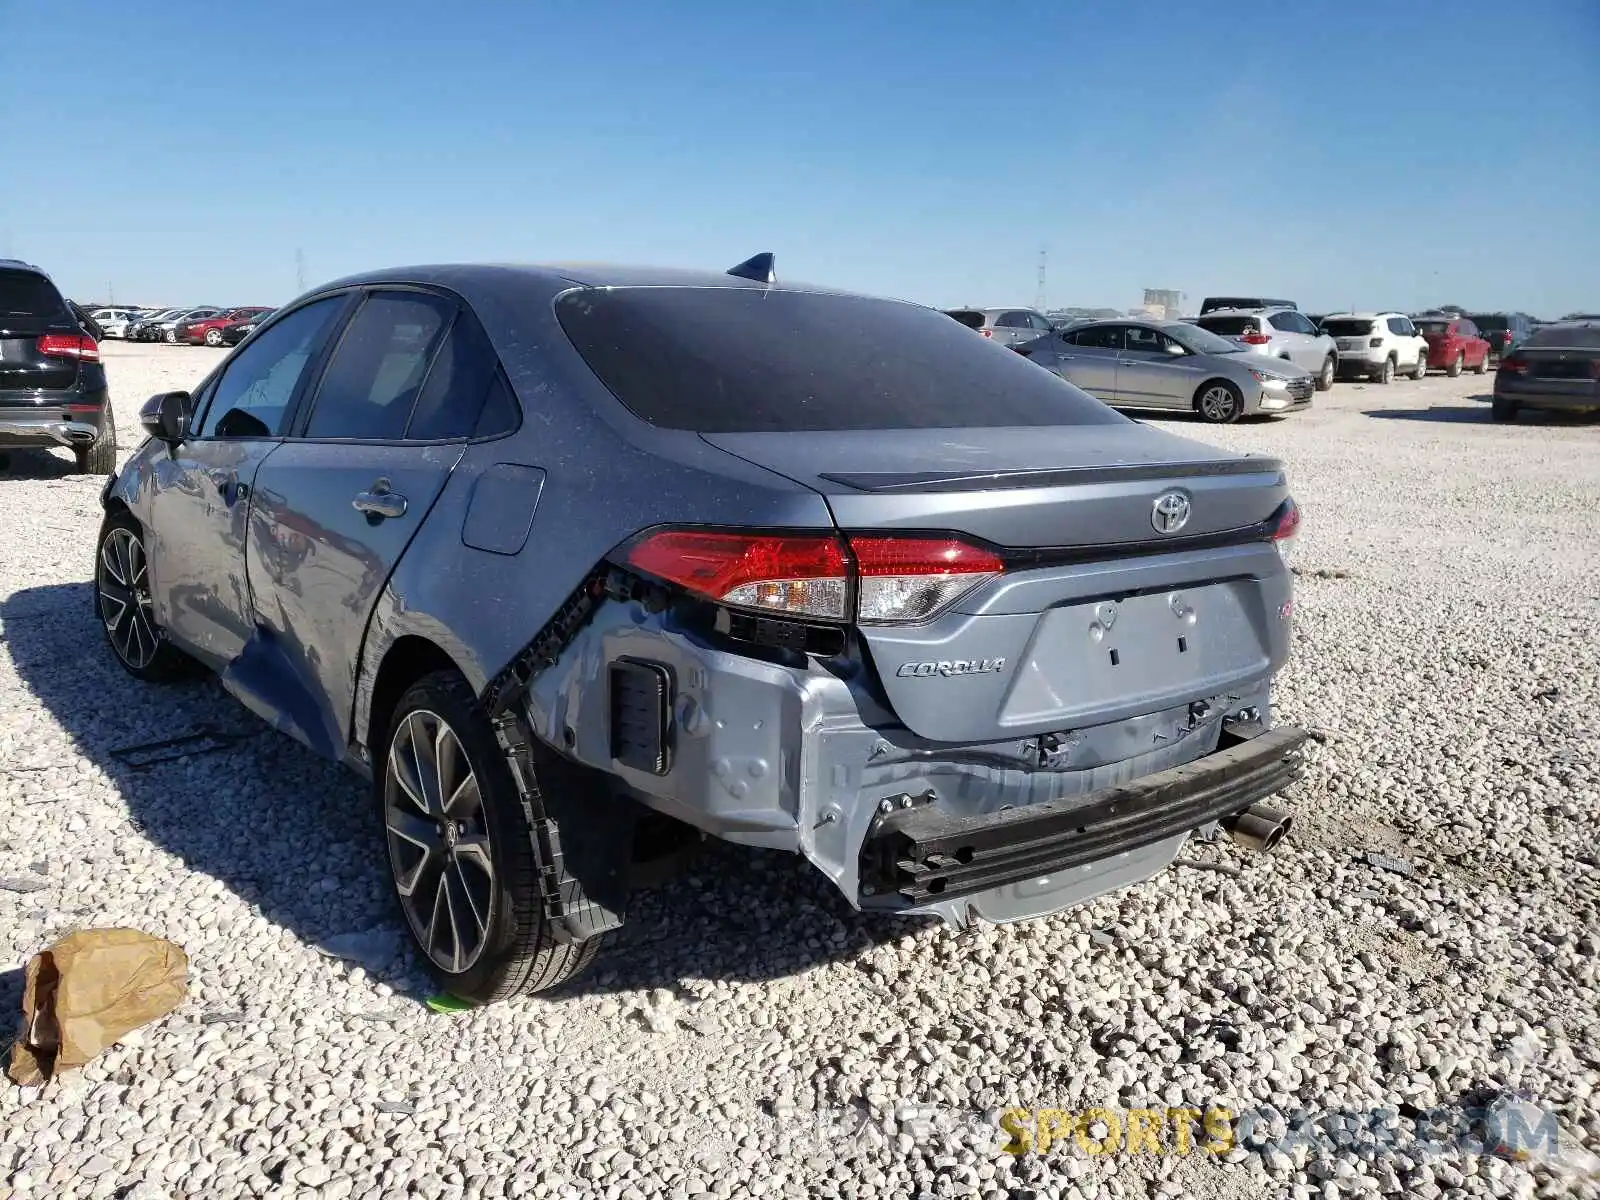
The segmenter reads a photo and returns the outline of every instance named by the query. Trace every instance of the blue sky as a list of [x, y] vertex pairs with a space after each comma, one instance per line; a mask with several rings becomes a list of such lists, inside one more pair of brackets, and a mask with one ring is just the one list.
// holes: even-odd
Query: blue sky
[[152, 302], [277, 303], [295, 294], [297, 249], [309, 284], [370, 267], [425, 261], [620, 261], [720, 268], [772, 248], [782, 276], [944, 304], [1033, 302], [1040, 245], [1048, 245], [1048, 303], [1128, 306], [1148, 287], [1287, 294], [1311, 309], [1459, 304], [1527, 309], [1540, 316], [1600, 306], [1600, 5], [1591, 0], [1432, 4], [1197, 4], [1103, 0], [1006, 5], [965, 2], [501, 4], [344, 0], [144, 5], [86, 0], [69, 20], [10, 20], [0, 47], [0, 139], [11, 185], [0, 191], [0, 252], [39, 261], [75, 296]]

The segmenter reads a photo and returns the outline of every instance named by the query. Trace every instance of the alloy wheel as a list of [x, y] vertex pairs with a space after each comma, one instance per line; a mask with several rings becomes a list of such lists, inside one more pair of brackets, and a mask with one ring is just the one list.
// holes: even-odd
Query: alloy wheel
[[209, 329], [205, 335], [205, 341], [207, 345], [215, 347], [221, 345], [221, 335], [219, 330], [215, 329]]
[[454, 730], [440, 715], [420, 708], [407, 714], [390, 739], [384, 785], [384, 813], [391, 868], [401, 905], [417, 939], [435, 965], [452, 975], [466, 971], [480, 957], [487, 943], [497, 888], [480, 783]]
[[1233, 414], [1235, 403], [1233, 393], [1226, 387], [1218, 385], [1207, 389], [1201, 396], [1200, 407], [1203, 415], [1209, 420], [1219, 422], [1227, 421]]
[[100, 613], [114, 650], [129, 668], [137, 671], [150, 666], [160, 646], [153, 617], [146, 558], [140, 540], [133, 530], [116, 526], [106, 535], [98, 558], [96, 582]]

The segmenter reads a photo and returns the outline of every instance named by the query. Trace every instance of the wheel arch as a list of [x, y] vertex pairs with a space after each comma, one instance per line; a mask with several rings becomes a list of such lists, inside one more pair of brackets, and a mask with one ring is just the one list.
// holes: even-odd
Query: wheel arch
[[465, 676], [460, 665], [446, 650], [425, 636], [409, 633], [398, 637], [387, 647], [372, 678], [363, 719], [358, 719], [355, 739], [371, 753], [386, 735], [389, 718], [406, 690], [419, 679], [436, 671], [449, 670]]
[[1231, 388], [1238, 396], [1242, 407], [1246, 403], [1244, 391], [1238, 383], [1224, 375], [1207, 376], [1195, 389], [1191, 396], [1191, 410], [1199, 412], [1200, 398], [1207, 389], [1217, 384], [1222, 384]]

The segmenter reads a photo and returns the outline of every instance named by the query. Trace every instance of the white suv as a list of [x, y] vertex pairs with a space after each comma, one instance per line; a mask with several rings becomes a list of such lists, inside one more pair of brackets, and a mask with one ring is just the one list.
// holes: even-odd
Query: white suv
[[118, 308], [103, 308], [93, 311], [90, 315], [99, 326], [107, 338], [125, 338], [128, 325], [135, 315], [134, 310]]
[[1321, 329], [1336, 340], [1339, 373], [1359, 376], [1385, 384], [1392, 382], [1397, 374], [1404, 373], [1417, 380], [1423, 379], [1427, 371], [1428, 345], [1407, 316], [1394, 312], [1340, 313], [1323, 317]]

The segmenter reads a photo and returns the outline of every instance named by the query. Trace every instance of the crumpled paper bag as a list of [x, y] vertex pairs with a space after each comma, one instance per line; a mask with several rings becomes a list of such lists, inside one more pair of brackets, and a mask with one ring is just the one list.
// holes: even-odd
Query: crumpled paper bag
[[172, 1011], [185, 998], [188, 960], [184, 951], [170, 942], [134, 929], [85, 929], [68, 935], [32, 958], [25, 967], [21, 1026], [13, 1049], [8, 1075], [17, 1085], [40, 1085], [63, 1071], [81, 1067], [127, 1033]]

